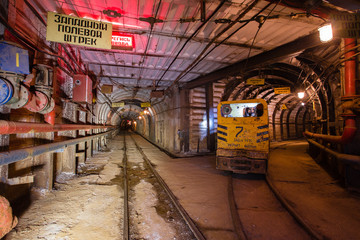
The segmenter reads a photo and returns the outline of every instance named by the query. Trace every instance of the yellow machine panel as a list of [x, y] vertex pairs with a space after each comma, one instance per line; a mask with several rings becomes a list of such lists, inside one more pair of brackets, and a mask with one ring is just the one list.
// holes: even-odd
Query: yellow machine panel
[[217, 168], [219, 169], [242, 173], [248, 173], [252, 172], [257, 173], [266, 173], [267, 161], [269, 150], [269, 138], [268, 115], [267, 102], [262, 99], [250, 99], [252, 100], [228, 101], [221, 102], [218, 107], [217, 152]]

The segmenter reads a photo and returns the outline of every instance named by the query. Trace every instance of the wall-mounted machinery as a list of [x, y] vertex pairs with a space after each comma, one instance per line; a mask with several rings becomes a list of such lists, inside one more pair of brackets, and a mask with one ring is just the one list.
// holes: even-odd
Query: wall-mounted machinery
[[92, 81], [89, 77], [88, 75], [76, 74], [73, 78], [73, 100], [74, 102], [83, 103], [87, 103], [91, 104], [92, 102]]
[[[52, 97], [53, 72], [52, 67], [44, 65], [38, 65], [34, 66], [32, 73], [29, 72], [29, 59], [27, 50], [25, 50], [13, 44], [6, 42], [0, 42], [0, 106], [5, 104], [12, 109], [26, 108], [27, 110], [43, 114], [48, 114], [53, 111], [55, 104], [54, 100]], [[54, 119], [45, 117], [45, 121], [54, 124]]]

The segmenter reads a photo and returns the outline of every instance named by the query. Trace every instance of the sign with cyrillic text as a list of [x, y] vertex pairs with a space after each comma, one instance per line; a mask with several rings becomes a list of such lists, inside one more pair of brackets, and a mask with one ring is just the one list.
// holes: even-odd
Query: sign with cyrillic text
[[149, 102], [145, 102], [141, 103], [141, 106], [142, 108], [147, 107], [151, 107], [151, 103]]
[[132, 35], [123, 34], [117, 33], [113, 33], [112, 36], [112, 49], [128, 50], [132, 50], [134, 47], [134, 36]]
[[264, 85], [265, 81], [265, 79], [261, 78], [262, 79], [258, 78], [251, 78], [246, 80], [246, 85]]
[[107, 49], [111, 49], [112, 29], [112, 24], [110, 23], [103, 22], [60, 14], [52, 12], [48, 12], [46, 41], [51, 41], [71, 44], [97, 48]]
[[290, 87], [282, 87], [280, 88], [274, 88], [274, 93], [277, 94], [290, 94], [291, 92]]
[[118, 107], [124, 107], [125, 106], [125, 102], [114, 102], [112, 103], [112, 107], [115, 107], [113, 108]]

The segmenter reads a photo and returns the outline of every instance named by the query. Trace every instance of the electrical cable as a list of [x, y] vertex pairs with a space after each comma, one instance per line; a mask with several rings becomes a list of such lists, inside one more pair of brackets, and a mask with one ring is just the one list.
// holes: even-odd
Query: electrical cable
[[[49, 52], [45, 50], [39, 48], [35, 45], [30, 42], [31, 41], [22, 36], [18, 33], [4, 20], [2, 16], [0, 18], [0, 22], [14, 35], [21, 41], [30, 48], [36, 51], [61, 59], [73, 73], [76, 73], [75, 69], [73, 69], [71, 65], [68, 63], [64, 57], [59, 55], [55, 53]], [[26, 4], [29, 8], [42, 23], [46, 26], [46, 22], [29, 2], [25, 0]], [[68, 56], [68, 57], [72, 59], [73, 61], [83, 73], [85, 73], [83, 69], [79, 65], [73, 58], [66, 48], [61, 44], [61, 45]]]
[[155, 85], [155, 88], [157, 88], [159, 83], [163, 78], [164, 76], [169, 70], [180, 54], [185, 47], [194, 36], [197, 35], [197, 34], [204, 25], [217, 13], [226, 1], [227, 0], [222, 0], [221, 2], [209, 17], [201, 24], [185, 42], [174, 58], [170, 64], [159, 79]]
[[[40, 14], [31, 3], [28, 2], [28, 0], [24, 0], [25, 3], [28, 7], [33, 13], [41, 22], [44, 26], [47, 26], [47, 24], [45, 20], [44, 20]], [[82, 72], [83, 73], [85, 74], [85, 70], [87, 69], [83, 70], [82, 68], [77, 62], [77, 61], [73, 59], [73, 57], [64, 46], [65, 45], [60, 43], [60, 44], [69, 58], [71, 58], [73, 61], [78, 67]], [[56, 54], [55, 52], [54, 54]]]
[[[224, 39], [219, 43], [218, 43], [209, 51], [196, 63], [182, 76], [178, 79], [177, 78], [177, 82], [180, 81], [182, 77], [183, 77], [187, 74], [192, 70], [202, 61], [214, 50], [219, 46], [229, 39], [230, 38], [241, 29], [246, 26], [249, 22], [255, 20], [260, 14], [262, 12], [268, 8], [271, 4], [272, 3], [269, 3], [264, 7], [248, 21], [247, 21], [238, 28], [232, 33]], [[169, 89], [171, 87], [170, 85]]]
[[[192, 25], [190, 24], [186, 24], [186, 28], [181, 32], [183, 32], [181, 35], [177, 36], [175, 34], [175, 38], [180, 40], [177, 44], [177, 45], [173, 47], [173, 49], [167, 58], [163, 66], [169, 66], [172, 64], [173, 58], [172, 56], [178, 54], [181, 49], [178, 52], [177, 49], [180, 48], [184, 47], [185, 46], [180, 46], [181, 44], [182, 39], [186, 39], [186, 40], [190, 37], [186, 37], [186, 35], [188, 32], [188, 31], [192, 29]], [[180, 23], [187, 23], [194, 22], [196, 21], [191, 21], [184, 19], [180, 19]], [[200, 7], [197, 12], [194, 12], [191, 19], [195, 19], [194, 16], [197, 16], [199, 11], [201, 11]], [[183, 15], [184, 17], [189, 10], [189, 6], [187, 9], [183, 11]], [[156, 80], [153, 80], [153, 88], [154, 86], [156, 91]], [[169, 37], [173, 37], [174, 36], [173, 32]], [[165, 70], [167, 71], [170, 69], [168, 68]], [[161, 74], [162, 73], [158, 74], [161, 75]]]
[[[307, 103], [314, 99], [315, 97], [319, 95], [318, 93], [321, 89], [325, 89], [326, 85], [325, 86], [326, 81], [328, 81], [330, 75], [332, 75], [338, 68], [338, 67], [341, 63], [346, 61], [360, 54], [360, 53], [357, 53], [352, 56], [346, 59], [341, 60], [337, 59], [328, 64], [328, 67], [322, 69], [324, 70], [320, 73], [321, 74], [315, 72], [314, 70], [317, 66], [321, 66], [320, 62], [316, 62], [315, 66], [311, 67], [312, 71], [316, 74], [316, 78], [321, 80], [322, 79], [324, 80], [319, 82], [318, 86], [314, 87], [315, 81], [310, 82], [308, 79], [309, 75], [308, 76], [308, 77], [304, 79], [304, 83], [307, 81], [311, 84], [304, 89], [306, 90], [310, 88], [313, 88], [312, 94], [309, 97], [306, 102]], [[345, 50], [344, 52], [345, 46], [339, 50], [343, 53], [340, 56], [340, 57], [346, 54]], [[346, 52], [351, 51], [358, 48], [360, 45], [356, 45], [356, 46], [352, 48]], [[332, 68], [333, 70], [330, 69]], [[332, 97], [334, 96], [329, 96]], [[330, 101], [329, 99], [328, 102]]]
[[[316, 88], [315, 89], [307, 102], [308, 102], [314, 98], [315, 94], [318, 95], [318, 93], [321, 89], [325, 87], [325, 84], [329, 77], [331, 75], [337, 70], [340, 64], [358, 55], [360, 55], [360, 52], [356, 53], [352, 56], [348, 58], [344, 59], [341, 60], [341, 57], [345, 55], [346, 52], [345, 51], [341, 51], [345, 49], [345, 45], [344, 47], [340, 49], [340, 50], [342, 53], [340, 56], [340, 60], [338, 59], [335, 60], [330, 63], [328, 67], [324, 68], [322, 72], [320, 74], [316, 73], [318, 79], [324, 79], [324, 81], [320, 81], [320, 83], [318, 87]], [[347, 52], [350, 51], [354, 50], [358, 48], [359, 48], [360, 44], [359, 44], [354, 47], [348, 50]], [[312, 87], [314, 82], [307, 87]], [[316, 63], [317, 66], [320, 63]], [[332, 68], [333, 70], [330, 69]]]
[[191, 71], [189, 70], [194, 68], [192, 67], [204, 58], [201, 57], [204, 55], [208, 48], [210, 48], [213, 43], [222, 35], [231, 28], [252, 9], [254, 8], [259, 1], [260, 0], [254, 0], [236, 19], [235, 21], [234, 21], [226, 27], [211, 40], [205, 47], [196, 59], [183, 71], [178, 76], [175, 80], [172, 85], [176, 84], [181, 78], [189, 72]]
[[17, 33], [6, 21], [1, 15], [0, 18], [0, 23], [4, 25], [10, 33], [12, 33], [14, 36], [28, 47], [34, 50], [51, 56], [61, 59], [73, 73], [77, 73], [76, 72], [72, 67], [64, 58], [64, 57], [58, 55], [41, 49], [39, 48], [24, 37]]
[[[137, 81], [136, 86], [139, 87], [139, 82], [141, 79], [142, 74], [144, 70], [144, 67], [145, 61], [147, 57], [147, 52], [150, 45], [150, 41], [152, 40], [152, 35], [153, 31], [154, 23], [150, 23], [150, 32], [148, 36], [148, 39], [144, 53], [140, 61], [141, 64], [143, 65], [140, 70], [139, 76]], [[162, 2], [162, 0], [160, 0], [157, 6], [157, 8], [155, 14], [154, 19], [156, 19]], [[136, 93], [134, 90], [134, 95], [136, 95]], [[155, 5], [155, 2], [154, 3]]]
[[244, 70], [246, 67], [248, 62], [249, 56], [250, 58], [251, 51], [254, 45], [255, 41], [255, 40], [257, 36], [260, 31], [260, 30], [270, 15], [278, 5], [279, 4], [280, 4], [282, 0], [279, 0], [276, 4], [267, 15], [262, 22], [259, 23], [259, 26], [256, 33], [254, 37], [251, 45], [250, 46], [246, 62], [245, 61]]
[[[267, 7], [271, 5], [273, 3], [270, 3], [266, 6], [258, 13], [253, 17], [250, 19], [241, 21], [239, 22], [244, 22], [246, 23], [241, 26], [235, 31], [226, 38], [219, 43], [215, 46], [209, 51], [185, 74], [187, 74], [193, 69], [202, 61], [216, 48], [220, 45], [224, 43], [226, 41], [242, 28], [248, 24], [248, 23], [252, 21], [256, 21], [258, 16], [259, 16], [260, 12], [264, 11]], [[292, 13], [288, 15], [283, 15], [286, 16], [292, 16], [297, 15], [301, 15], [304, 13], [295, 13], [297, 14]], [[277, 16], [272, 16], [271, 18], [275, 17], [277, 18], [281, 15], [275, 15]], [[185, 76], [184, 74], [178, 81]], [[316, 17], [316, 15], [313, 15], [312, 13], [312, 15]]]

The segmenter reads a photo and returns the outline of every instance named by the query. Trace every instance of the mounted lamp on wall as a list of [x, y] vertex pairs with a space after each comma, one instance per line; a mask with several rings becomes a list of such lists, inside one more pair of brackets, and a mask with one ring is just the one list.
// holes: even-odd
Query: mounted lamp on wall
[[303, 91], [299, 91], [297, 94], [299, 99], [303, 99], [305, 95], [305, 92]]
[[320, 41], [323, 42], [327, 42], [333, 39], [333, 34], [332, 25], [330, 24], [328, 24], [323, 26], [318, 29], [319, 33]]

